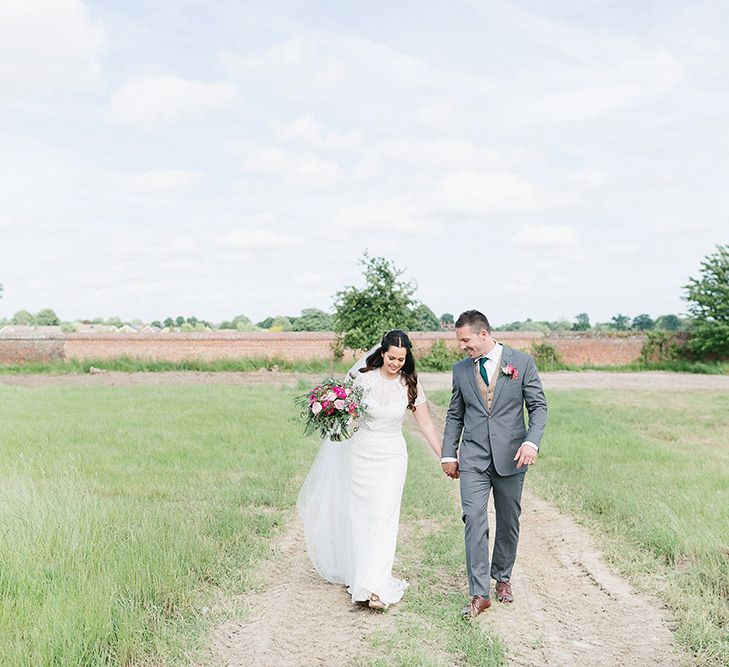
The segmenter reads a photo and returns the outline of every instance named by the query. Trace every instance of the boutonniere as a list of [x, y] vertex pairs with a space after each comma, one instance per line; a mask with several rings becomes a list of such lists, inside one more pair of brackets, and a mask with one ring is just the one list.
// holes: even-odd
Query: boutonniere
[[511, 379], [516, 379], [519, 377], [519, 373], [517, 369], [511, 364], [507, 364], [501, 368], [501, 372], [505, 375], [511, 377]]

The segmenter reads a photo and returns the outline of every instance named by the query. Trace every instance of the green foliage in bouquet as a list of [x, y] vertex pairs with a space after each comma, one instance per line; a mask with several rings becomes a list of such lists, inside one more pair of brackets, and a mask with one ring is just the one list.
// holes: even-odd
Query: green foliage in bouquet
[[327, 438], [335, 442], [348, 439], [357, 431], [361, 422], [368, 418], [366, 406], [363, 402], [363, 388], [348, 379], [342, 382], [328, 376], [318, 385], [296, 399], [296, 403], [301, 409], [300, 416], [304, 423], [304, 436], [317, 431], [321, 438]]

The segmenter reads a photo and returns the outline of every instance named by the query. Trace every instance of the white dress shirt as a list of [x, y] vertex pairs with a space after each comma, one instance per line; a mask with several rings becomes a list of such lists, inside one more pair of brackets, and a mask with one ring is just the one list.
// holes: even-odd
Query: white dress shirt
[[[502, 354], [503, 349], [503, 345], [497, 342], [489, 352], [474, 360], [475, 365], [479, 363], [484, 356], [486, 359], [485, 368], [489, 382], [489, 386], [493, 381], [493, 379], [497, 370], [497, 364]], [[441, 457], [441, 463], [456, 462], [458, 459], [451, 457]], [[523, 443], [538, 451], [538, 446], [530, 441], [526, 441]]]

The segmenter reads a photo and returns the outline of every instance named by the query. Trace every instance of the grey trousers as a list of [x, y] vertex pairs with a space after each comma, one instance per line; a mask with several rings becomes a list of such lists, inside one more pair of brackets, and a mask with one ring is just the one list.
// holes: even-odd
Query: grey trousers
[[[507, 476], [499, 476], [491, 463], [488, 470], [484, 472], [461, 470], [460, 475], [461, 500], [463, 513], [462, 518], [465, 525], [465, 546], [470, 595], [480, 595], [488, 598], [490, 591], [490, 577], [498, 581], [509, 581], [516, 557], [519, 534], [522, 490], [526, 473]], [[496, 530], [489, 578], [489, 530], [487, 509], [490, 492], [493, 492], [496, 521]]]

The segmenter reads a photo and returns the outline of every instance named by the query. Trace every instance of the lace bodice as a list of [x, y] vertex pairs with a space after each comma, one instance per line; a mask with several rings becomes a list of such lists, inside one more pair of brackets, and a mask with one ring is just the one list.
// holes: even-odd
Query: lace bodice
[[[372, 431], [384, 433], [401, 433], [402, 425], [408, 402], [407, 386], [404, 380], [400, 377], [390, 380], [383, 377], [378, 368], [366, 373], [358, 373], [355, 382], [362, 385], [364, 389], [363, 401], [367, 405], [369, 418], [362, 426]], [[415, 403], [416, 407], [427, 400], [419, 382], [418, 381], [418, 393]]]

